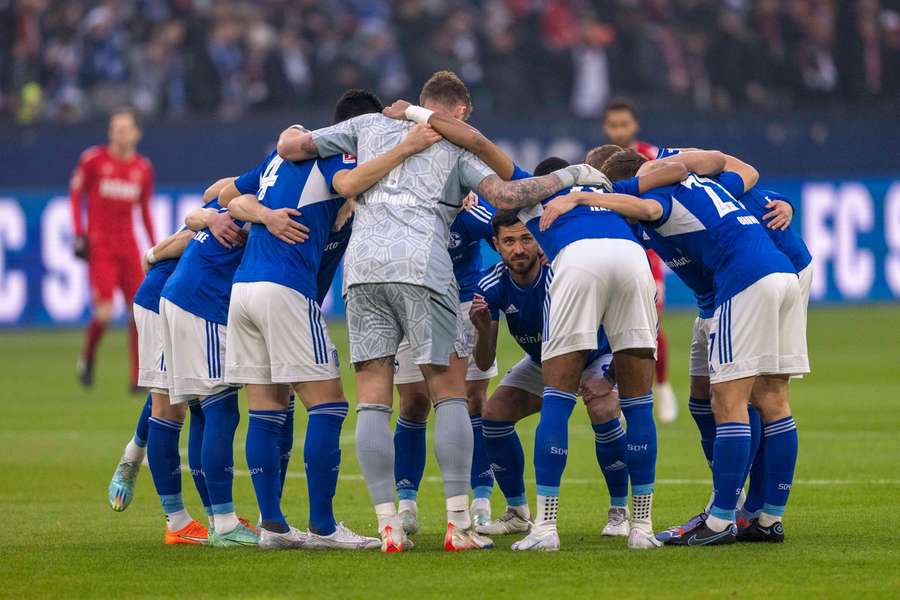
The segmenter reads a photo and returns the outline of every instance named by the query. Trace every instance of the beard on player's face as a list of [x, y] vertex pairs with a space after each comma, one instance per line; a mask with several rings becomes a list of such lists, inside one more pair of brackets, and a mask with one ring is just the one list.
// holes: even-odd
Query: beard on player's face
[[517, 252], [504, 259], [504, 261], [508, 268], [515, 273], [520, 275], [525, 274], [532, 270], [537, 260], [537, 253]]

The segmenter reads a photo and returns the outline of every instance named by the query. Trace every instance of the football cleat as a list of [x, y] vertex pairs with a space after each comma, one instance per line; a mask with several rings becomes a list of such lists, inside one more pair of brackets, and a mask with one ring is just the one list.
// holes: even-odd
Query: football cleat
[[226, 547], [257, 546], [259, 543], [259, 538], [257, 534], [253, 529], [249, 528], [243, 523], [239, 523], [239, 525], [227, 533], [221, 534], [216, 533], [214, 529], [210, 531], [208, 544], [213, 547]]
[[259, 536], [259, 523], [255, 526], [247, 519], [243, 517], [238, 516], [239, 523], [256, 535]]
[[128, 507], [133, 499], [136, 480], [141, 466], [142, 459], [129, 460], [124, 455], [118, 463], [108, 487], [108, 500], [112, 509], [117, 512], [122, 512]]
[[665, 543], [670, 539], [683, 535], [686, 531], [694, 528], [705, 520], [708, 514], [708, 513], [704, 511], [693, 517], [683, 524], [674, 526], [667, 529], [656, 534], [656, 538], [661, 542]]
[[307, 541], [307, 534], [293, 527], [289, 527], [289, 531], [282, 533], [271, 531], [264, 528], [259, 528], [259, 548], [267, 550], [290, 549], [304, 548]]
[[751, 522], [759, 516], [759, 512], [754, 513], [741, 508], [736, 511], [735, 523], [739, 534], [744, 529], [750, 526]]
[[399, 512], [399, 517], [403, 530], [406, 535], [413, 535], [419, 533], [420, 529], [417, 515], [417, 511], [410, 509], [404, 509]]
[[500, 535], [526, 533], [531, 529], [531, 522], [525, 518], [518, 512], [512, 508], [507, 508], [507, 511], [497, 519], [484, 525], [476, 526], [476, 532], [487, 535]]
[[481, 550], [493, 548], [493, 543], [491, 539], [480, 534], [472, 527], [465, 529], [458, 528], [453, 523], [448, 523], [448, 527], [444, 540], [444, 551], [451, 551]]
[[512, 544], [511, 549], [515, 551], [524, 551], [528, 550], [539, 551], [557, 551], [560, 547], [560, 540], [558, 535], [556, 522], [544, 521], [536, 523], [532, 526], [529, 534], [524, 538]]
[[167, 529], [165, 533], [165, 544], [170, 545], [180, 544], [197, 545], [205, 545], [208, 540], [208, 532], [207, 528], [197, 521], [193, 519], [188, 525], [177, 531], [170, 531]]
[[628, 536], [630, 529], [628, 521], [628, 515], [627, 508], [621, 507], [610, 507], [608, 511], [607, 522], [601, 533], [602, 536], [624, 537]]
[[686, 531], [682, 534], [667, 541], [665, 545], [684, 546], [726, 545], [735, 543], [737, 532], [736, 526], [732, 523], [725, 530], [718, 532], [711, 530], [704, 520], [695, 527]]
[[652, 525], [649, 521], [637, 520], [633, 520], [628, 534], [627, 545], [629, 549], [649, 549], [662, 547], [663, 543], [658, 540], [654, 535], [652, 529]]
[[84, 388], [90, 388], [93, 386], [94, 376], [94, 365], [93, 361], [88, 361], [83, 355], [78, 359], [76, 367], [78, 380]]
[[784, 543], [784, 532], [783, 523], [778, 521], [767, 527], [761, 526], [758, 518], [754, 518], [746, 528], [740, 529], [737, 533], [736, 540], [739, 542], [753, 542]]
[[412, 549], [413, 545], [411, 540], [407, 538], [400, 521], [399, 517], [392, 517], [389, 522], [384, 525], [380, 532], [382, 552], [391, 553], [401, 552]]
[[357, 534], [348, 528], [342, 523], [337, 523], [336, 529], [332, 534], [325, 536], [310, 532], [307, 533], [307, 540], [305, 548], [316, 549], [366, 550], [381, 548], [381, 540], [377, 538], [361, 536]]

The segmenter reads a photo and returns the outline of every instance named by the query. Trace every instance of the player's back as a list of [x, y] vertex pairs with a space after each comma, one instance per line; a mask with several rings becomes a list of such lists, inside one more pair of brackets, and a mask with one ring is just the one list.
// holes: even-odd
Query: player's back
[[[765, 227], [765, 231], [778, 249], [789, 258], [797, 273], [809, 265], [812, 259], [810, 252], [801, 237], [791, 226], [784, 230]], [[742, 196], [740, 200], [744, 207], [762, 223], [764, 223], [763, 216], [771, 210], [766, 207], [772, 200], [780, 200], [790, 203], [784, 195], [770, 190], [763, 190], [758, 187], [753, 187]]]
[[[225, 247], [213, 236], [209, 228], [197, 232], [189, 242], [172, 274], [162, 290], [162, 296], [186, 311], [201, 316], [207, 320], [222, 324], [226, 324], [232, 282], [244, 251], [244, 246]], [[212, 208], [221, 212], [228, 211], [219, 205], [217, 199], [206, 204], [203, 208]], [[245, 226], [242, 221], [236, 220], [235, 224], [239, 227]]]
[[[352, 236], [345, 260], [346, 284], [378, 282], [398, 282], [416, 284], [444, 292], [454, 270], [447, 249], [451, 224], [460, 207], [463, 196], [478, 185], [484, 177], [492, 173], [476, 156], [444, 139], [401, 163], [360, 197]], [[391, 119], [380, 114], [366, 114], [314, 132], [314, 139], [320, 155], [355, 152], [361, 165], [398, 145], [413, 125], [409, 122]]]
[[768, 274], [779, 272], [795, 272], [789, 261], [774, 245], [757, 219], [736, 201], [731, 192], [739, 193], [743, 191], [743, 181], [735, 173], [725, 173], [717, 180], [692, 174], [680, 183], [651, 190], [643, 196], [655, 199], [663, 205], [663, 217], [651, 226], [691, 259], [700, 262], [705, 268], [714, 273], [717, 304], [741, 291], [754, 282]]
[[133, 302], [136, 304], [154, 312], [159, 312], [159, 298], [166, 283], [177, 266], [179, 258], [172, 258], [159, 261], [153, 265], [147, 273], [143, 281], [135, 294]]
[[263, 224], [252, 223], [241, 262], [234, 277], [234, 282], [273, 282], [296, 290], [313, 300], [319, 296], [318, 273], [337, 213], [344, 200], [330, 188], [334, 173], [343, 168], [351, 168], [357, 164], [354, 158], [338, 155], [323, 159], [314, 159], [297, 162], [285, 161], [273, 151], [257, 168], [239, 177], [234, 184], [243, 193], [256, 193], [261, 203], [272, 210], [287, 208], [297, 209], [301, 214], [291, 218], [309, 229], [309, 238], [304, 242], [291, 245], [274, 236]]
[[[604, 208], [579, 205], [556, 219], [546, 231], [540, 231], [540, 217], [543, 213], [543, 206], [562, 195], [582, 191], [604, 193], [603, 189], [585, 186], [578, 186], [558, 192], [530, 208], [519, 210], [519, 218], [537, 240], [551, 263], [562, 248], [575, 241], [586, 239], [601, 239], [608, 238], [628, 240], [639, 244], [627, 222], [617, 213]], [[624, 182], [615, 182], [613, 191], [625, 193]]]

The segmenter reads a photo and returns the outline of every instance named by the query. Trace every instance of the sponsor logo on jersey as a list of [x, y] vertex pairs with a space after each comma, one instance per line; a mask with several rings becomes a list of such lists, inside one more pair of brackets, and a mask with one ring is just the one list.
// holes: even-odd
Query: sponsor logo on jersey
[[664, 264], [671, 269], [674, 269], [688, 265], [692, 262], [689, 258], [683, 256], [675, 259], [665, 260]]
[[137, 183], [121, 179], [105, 178], [100, 180], [99, 191], [102, 196], [110, 199], [132, 201], [138, 198], [140, 191], [140, 185]]
[[542, 335], [518, 335], [514, 337], [518, 343], [523, 344], [534, 344], [542, 342]]
[[348, 164], [352, 164], [357, 162], [357, 157], [354, 155], [346, 153], [344, 153], [343, 156], [343, 163]]
[[507, 314], [514, 314], [519, 312], [517, 308], [514, 304], [510, 304], [505, 310], [504, 312]]

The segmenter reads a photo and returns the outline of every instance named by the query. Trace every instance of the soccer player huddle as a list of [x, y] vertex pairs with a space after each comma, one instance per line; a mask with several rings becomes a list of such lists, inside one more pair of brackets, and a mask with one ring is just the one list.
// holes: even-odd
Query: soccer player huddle
[[[529, 174], [466, 121], [473, 109], [467, 88], [453, 72], [438, 72], [425, 83], [417, 106], [400, 100], [386, 107], [370, 92], [349, 90], [336, 102], [333, 126], [311, 131], [297, 124], [282, 131], [274, 151], [245, 173], [215, 182], [205, 193], [206, 204], [187, 215], [185, 228], [152, 247], [145, 256], [146, 278], [134, 298], [140, 365], [138, 383], [151, 393], [109, 487], [113, 510], [126, 509], [145, 453], [167, 519], [166, 544], [407, 551], [419, 529], [416, 496], [424, 471], [426, 422], [434, 407], [433, 445], [444, 486], [447, 520], [445, 551], [491, 549], [491, 536], [516, 534], [512, 550], [557, 550], [561, 484], [568, 454], [568, 422], [580, 395], [595, 434], [596, 457], [611, 498], [603, 535], [626, 537], [628, 548], [784, 541], [783, 519], [797, 455], [797, 434], [789, 403], [789, 379], [809, 372], [805, 334], [811, 257], [789, 225], [794, 210], [784, 196], [758, 188], [755, 168], [719, 151], [660, 149], [655, 160], [612, 144], [593, 149], [578, 166], [550, 156]], [[646, 251], [653, 250], [696, 295], [698, 311], [691, 348], [691, 409], [712, 474], [714, 491], [707, 507], [685, 523], [655, 534], [652, 519], [657, 442], [652, 393], [657, 351], [657, 291]], [[320, 308], [342, 257], [350, 359], [356, 374], [356, 453], [377, 518], [377, 538], [353, 532], [336, 519], [332, 507], [341, 465], [340, 435], [348, 411], [335, 350]], [[308, 526], [303, 531], [288, 524], [280, 505], [292, 451], [295, 397], [308, 412], [303, 457], [309, 504]], [[237, 391], [243, 386], [248, 418], [246, 458], [260, 514], [254, 524], [239, 516], [233, 502], [233, 440], [240, 416]], [[179, 436], [189, 411], [188, 463], [210, 526], [189, 516], [182, 499]], [[535, 444], [536, 514], [531, 514], [517, 421], [539, 413]], [[500, 312], [523, 355], [488, 397], [488, 383], [495, 375]], [[506, 499], [507, 511], [492, 519], [490, 501], [495, 479]], [[480, 242], [492, 244], [502, 261], [482, 271]], [[395, 384], [399, 392], [399, 417], [391, 430]]]

